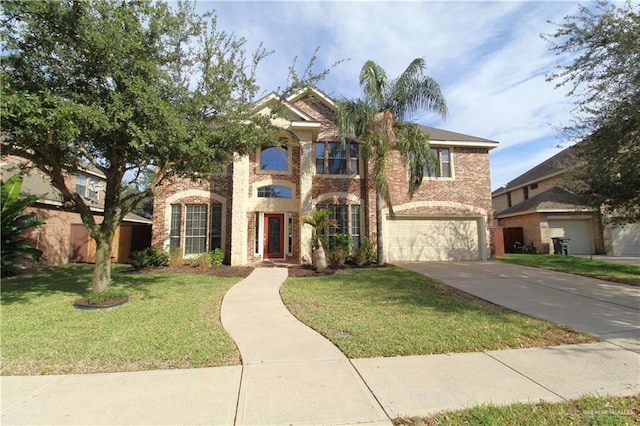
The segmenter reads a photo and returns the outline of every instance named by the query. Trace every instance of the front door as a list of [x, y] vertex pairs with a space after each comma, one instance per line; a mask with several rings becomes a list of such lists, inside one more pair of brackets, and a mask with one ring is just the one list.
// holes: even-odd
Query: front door
[[284, 258], [284, 214], [264, 214], [264, 258]]

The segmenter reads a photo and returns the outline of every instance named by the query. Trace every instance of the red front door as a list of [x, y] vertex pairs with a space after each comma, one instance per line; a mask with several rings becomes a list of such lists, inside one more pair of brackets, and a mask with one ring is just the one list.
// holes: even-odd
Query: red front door
[[284, 258], [284, 214], [264, 214], [264, 258]]

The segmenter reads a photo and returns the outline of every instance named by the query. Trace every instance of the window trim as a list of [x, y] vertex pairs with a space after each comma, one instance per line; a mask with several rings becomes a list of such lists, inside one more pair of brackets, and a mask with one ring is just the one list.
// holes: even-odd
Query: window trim
[[[256, 153], [256, 166], [255, 170], [256, 174], [289, 175], [292, 173], [292, 145], [290, 139], [287, 137], [283, 137], [279, 139], [281, 144], [280, 146], [269, 146], [267, 145], [257, 148]], [[264, 150], [273, 148], [284, 150], [287, 154], [287, 169], [262, 169], [262, 154]]]
[[[342, 144], [341, 142], [332, 140], [327, 140], [325, 141], [318, 141], [314, 142], [314, 175], [325, 177], [346, 177], [350, 178], [359, 177], [361, 168], [362, 168], [360, 146], [358, 143], [346, 140], [344, 149], [345, 153], [345, 158], [333, 157], [329, 157], [329, 144]], [[346, 173], [329, 173], [331, 160], [340, 160], [345, 162], [346, 169]], [[318, 148], [321, 143], [323, 146], [323, 157], [318, 157]], [[323, 173], [318, 172], [318, 162], [322, 158]], [[357, 157], [353, 158], [351, 155], [351, 150], [354, 145], [356, 147]], [[355, 174], [352, 171], [353, 160], [357, 160], [357, 170]]]
[[[454, 147], [450, 146], [432, 146], [430, 147], [432, 154], [435, 150], [437, 154], [433, 153], [436, 157], [437, 164], [437, 168], [436, 175], [432, 176], [427, 166], [425, 169], [423, 178], [430, 180], [455, 180], [454, 155]], [[449, 176], [442, 176], [443, 164], [448, 164]], [[443, 161], [443, 157], [442, 153], [443, 149], [448, 151], [448, 162]]]
[[[183, 253], [186, 255], [199, 255], [208, 251], [207, 249], [209, 210], [209, 204], [185, 204], [184, 225], [184, 244]], [[203, 229], [202, 234], [188, 235], [189, 227], [189, 207], [204, 207], [204, 220], [200, 219], [199, 220], [200, 225], [204, 222], [204, 228], [201, 226], [194, 228], [197, 229]], [[188, 251], [188, 242], [196, 239], [204, 241], [203, 250], [198, 252]], [[191, 221], [195, 221], [197, 219], [191, 219]]]

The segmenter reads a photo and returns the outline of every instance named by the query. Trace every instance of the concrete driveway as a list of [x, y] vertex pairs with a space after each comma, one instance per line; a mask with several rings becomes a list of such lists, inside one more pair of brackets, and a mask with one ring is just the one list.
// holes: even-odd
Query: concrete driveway
[[528, 315], [573, 327], [578, 330], [592, 334], [617, 345], [640, 353], [640, 288], [581, 276], [498, 262], [401, 262], [396, 264], [432, 278], [491, 302]]

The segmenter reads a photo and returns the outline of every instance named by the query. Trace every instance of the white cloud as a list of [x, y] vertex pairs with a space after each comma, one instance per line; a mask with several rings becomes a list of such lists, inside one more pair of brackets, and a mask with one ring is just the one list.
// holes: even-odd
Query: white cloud
[[558, 61], [539, 34], [555, 31], [546, 21], [560, 22], [562, 17], [575, 11], [578, 2], [434, 2], [428, 1], [406, 2], [257, 2], [206, 2], [198, 4], [201, 10], [217, 9], [220, 27], [246, 37], [249, 51], [261, 43], [277, 52], [265, 60], [259, 72], [259, 83], [268, 92], [286, 84], [287, 71], [294, 57], [298, 56], [298, 70], [302, 71], [315, 48], [320, 47], [317, 71], [340, 59], [352, 59], [336, 67], [319, 87], [332, 97], [355, 97], [359, 95], [358, 76], [362, 64], [369, 59], [376, 60], [392, 77], [398, 75], [414, 57], [425, 57], [428, 66], [427, 73], [440, 83], [451, 112], [445, 123], [432, 114], [420, 114], [413, 117], [418, 122], [500, 141], [501, 146], [492, 155], [492, 173], [494, 185], [504, 183], [526, 170], [523, 161], [516, 161], [517, 156], [526, 153], [526, 164], [552, 156], [558, 141], [556, 129], [569, 123], [569, 101], [544, 78]]

